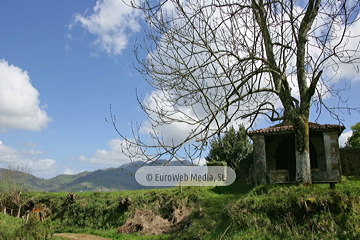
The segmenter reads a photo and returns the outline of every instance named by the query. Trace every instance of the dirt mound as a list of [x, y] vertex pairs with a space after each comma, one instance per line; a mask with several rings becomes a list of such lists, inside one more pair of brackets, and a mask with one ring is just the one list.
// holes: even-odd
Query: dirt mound
[[185, 226], [189, 216], [192, 210], [186, 207], [182, 207], [181, 209], [174, 209], [172, 214], [172, 218], [170, 221], [161, 217], [162, 216], [156, 215], [152, 210], [137, 210], [133, 216], [127, 219], [124, 225], [123, 225], [117, 229], [117, 233], [124, 233], [128, 234], [138, 232], [142, 235], [156, 235], [164, 233], [170, 232], [175, 229], [177, 229], [181, 226]]

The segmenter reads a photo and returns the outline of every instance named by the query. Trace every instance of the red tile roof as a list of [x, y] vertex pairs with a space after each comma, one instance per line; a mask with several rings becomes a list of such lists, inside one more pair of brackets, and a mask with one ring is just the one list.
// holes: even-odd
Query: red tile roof
[[[256, 130], [248, 132], [249, 135], [260, 134], [275, 133], [288, 132], [292, 132], [293, 130], [293, 126], [283, 122], [282, 123], [266, 128]], [[331, 124], [321, 124], [310, 122], [309, 123], [309, 130], [312, 131], [329, 131], [333, 130], [334, 131], [338, 130], [340, 134], [345, 128], [345, 127], [341, 125]]]

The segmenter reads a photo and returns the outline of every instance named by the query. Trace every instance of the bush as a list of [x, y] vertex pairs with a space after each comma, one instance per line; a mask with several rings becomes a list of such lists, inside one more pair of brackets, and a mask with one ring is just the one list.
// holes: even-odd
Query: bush
[[224, 134], [211, 140], [210, 144], [211, 148], [209, 154], [206, 158], [208, 166], [225, 166], [225, 164], [233, 169], [242, 180], [245, 180], [248, 174], [252, 160], [252, 145], [249, 138], [246, 133], [246, 129], [242, 126], [240, 126], [238, 132], [232, 127]]
[[345, 148], [341, 148], [340, 151], [340, 155], [342, 171], [343, 175], [348, 176], [360, 176], [360, 149]]
[[35, 215], [31, 214], [30, 215], [28, 219], [28, 222], [26, 223], [21, 227], [15, 231], [16, 239], [21, 240], [45, 240], [52, 239], [53, 237], [54, 230], [53, 229], [52, 221], [49, 219], [42, 221], [38, 220]]

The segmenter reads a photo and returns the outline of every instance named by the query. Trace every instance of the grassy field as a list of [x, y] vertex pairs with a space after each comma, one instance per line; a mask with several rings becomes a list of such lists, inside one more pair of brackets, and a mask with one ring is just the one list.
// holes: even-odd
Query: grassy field
[[[349, 177], [337, 185], [335, 190], [329, 189], [329, 185], [314, 185], [310, 187], [306, 187], [291, 185], [277, 185], [252, 187], [236, 182], [230, 186], [224, 187], [183, 187], [181, 192], [179, 188], [131, 191], [109, 192], [77, 193], [74, 199], [67, 199], [68, 193], [26, 193], [23, 197], [34, 202], [48, 214], [47, 221], [41, 222], [35, 220], [31, 221], [32, 226], [23, 225], [21, 220], [0, 214], [0, 236], [4, 239], [31, 239], [32, 234], [38, 234], [35, 239], [51, 239], [51, 232], [62, 232], [85, 233], [115, 239], [360, 239], [360, 177]], [[33, 233], [28, 229], [36, 229]], [[25, 238], [20, 237], [27, 234]]]

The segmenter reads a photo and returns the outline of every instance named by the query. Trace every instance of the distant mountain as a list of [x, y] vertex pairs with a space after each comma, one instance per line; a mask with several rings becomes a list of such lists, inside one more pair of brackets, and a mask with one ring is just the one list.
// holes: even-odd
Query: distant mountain
[[27, 184], [34, 187], [39, 190], [46, 191], [53, 191], [57, 189], [62, 187], [64, 185], [72, 182], [91, 173], [91, 172], [86, 171], [77, 174], [71, 175], [62, 174], [52, 178], [48, 179], [39, 178], [32, 175], [27, 180]]
[[[68, 175], [62, 174], [50, 179], [46, 179], [38, 178], [30, 174], [28, 174], [26, 182], [26, 190], [35, 191], [61, 192], [100, 191], [108, 191], [131, 190], [148, 189], [153, 188], [140, 185], [135, 179], [134, 173], [142, 166], [161, 166], [159, 165], [178, 166], [191, 165], [190, 161], [184, 160], [184, 164], [178, 161], [173, 161], [167, 162], [167, 160], [159, 160], [155, 163], [145, 163], [141, 161], [134, 162], [125, 164], [117, 168], [111, 168], [89, 172], [83, 172], [73, 175]], [[0, 167], [0, 177], [3, 170]]]
[[[92, 172], [82, 172], [77, 174], [71, 175], [62, 174], [57, 176], [50, 179], [45, 179], [36, 177], [31, 174], [27, 173], [25, 173], [25, 183], [24, 190], [27, 191], [51, 191], [59, 188], [63, 185], [71, 182], [79, 178], [91, 173]], [[2, 177], [3, 172], [8, 169], [6, 169], [0, 168], [0, 180], [3, 180], [3, 175]], [[15, 174], [12, 176], [19, 178], [21, 178], [19, 174]], [[22, 180], [18, 179], [18, 182]]]
[[[153, 187], [147, 187], [139, 184], [135, 179], [134, 173], [141, 167], [153, 165], [160, 166], [165, 164], [169, 166], [185, 166], [180, 161], [174, 161], [159, 160], [156, 162], [150, 163], [146, 163], [139, 161], [134, 162], [125, 164], [117, 168], [112, 168], [101, 170], [97, 170], [86, 175], [78, 178], [56, 189], [52, 190], [57, 192], [72, 191], [76, 192], [83, 191], [107, 191], [130, 190], [149, 189]], [[191, 165], [191, 161], [183, 161], [187, 165]]]

